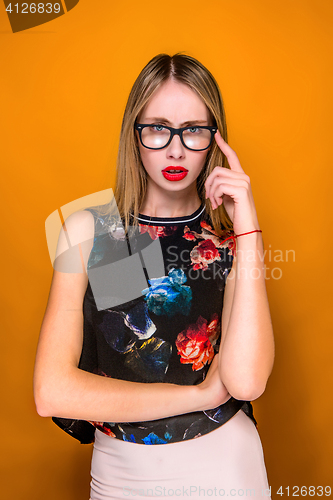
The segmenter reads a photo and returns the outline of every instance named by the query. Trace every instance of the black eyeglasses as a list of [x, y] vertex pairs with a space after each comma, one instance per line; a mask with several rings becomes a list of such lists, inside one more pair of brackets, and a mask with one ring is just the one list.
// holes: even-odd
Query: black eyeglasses
[[214, 134], [217, 132], [218, 128], [213, 126], [194, 126], [179, 128], [177, 129], [163, 125], [149, 124], [135, 124], [135, 129], [139, 132], [140, 142], [146, 148], [156, 150], [165, 148], [170, 144], [175, 134], [179, 136], [184, 147], [193, 151], [202, 151], [209, 148], [213, 140]]

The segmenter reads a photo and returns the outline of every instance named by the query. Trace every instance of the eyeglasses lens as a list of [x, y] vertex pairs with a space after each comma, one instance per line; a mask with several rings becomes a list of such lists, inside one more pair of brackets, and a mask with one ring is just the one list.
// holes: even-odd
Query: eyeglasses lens
[[198, 149], [196, 150], [204, 149], [208, 147], [211, 139], [211, 134], [210, 130], [206, 129], [194, 128], [190, 128], [183, 131], [183, 139], [186, 146], [192, 149]]
[[145, 146], [152, 148], [160, 148], [164, 147], [167, 143], [170, 137], [171, 131], [163, 127], [154, 126], [156, 127], [146, 127], [142, 129], [142, 141]]
[[[199, 150], [207, 148], [209, 146], [211, 139], [211, 134], [210, 130], [197, 127], [193, 127], [187, 129], [183, 131], [183, 138], [184, 142], [188, 148], [195, 150]], [[162, 148], [166, 145], [169, 140], [171, 132], [167, 129], [161, 126], [157, 126], [153, 127], [146, 127], [142, 129], [142, 141], [144, 145], [150, 148]]]

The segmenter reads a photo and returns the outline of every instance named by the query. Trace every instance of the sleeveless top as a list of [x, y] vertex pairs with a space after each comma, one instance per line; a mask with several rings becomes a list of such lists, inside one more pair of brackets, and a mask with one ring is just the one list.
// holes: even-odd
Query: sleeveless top
[[[113, 223], [94, 208], [85, 209], [93, 213], [95, 224], [95, 236], [87, 267], [89, 281], [83, 302], [84, 324], [83, 344], [79, 368], [103, 376], [143, 383], [161, 382], [185, 385], [200, 384], [204, 379], [214, 355], [219, 351], [221, 331], [221, 317], [226, 279], [232, 266], [234, 248], [232, 239], [223, 241], [233, 233], [223, 228], [222, 236], [216, 235], [203, 205], [190, 216], [173, 218], [148, 217], [139, 214], [138, 225], [126, 234], [122, 225]], [[89, 422], [101, 431], [112, 437], [139, 444], [165, 444], [199, 437], [221, 426], [241, 409], [255, 422], [251, 402], [237, 400], [231, 397], [227, 402], [215, 408], [150, 421], [132, 422]]]

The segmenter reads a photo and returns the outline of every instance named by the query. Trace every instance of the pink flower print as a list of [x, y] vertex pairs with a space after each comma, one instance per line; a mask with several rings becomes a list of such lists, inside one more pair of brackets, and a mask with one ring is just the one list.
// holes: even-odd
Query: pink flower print
[[192, 370], [200, 370], [207, 362], [210, 363], [214, 356], [214, 350], [208, 334], [207, 325], [207, 320], [200, 316], [195, 324], [189, 325], [187, 329], [179, 333], [175, 342], [180, 358], [180, 362], [183, 364], [192, 364]]

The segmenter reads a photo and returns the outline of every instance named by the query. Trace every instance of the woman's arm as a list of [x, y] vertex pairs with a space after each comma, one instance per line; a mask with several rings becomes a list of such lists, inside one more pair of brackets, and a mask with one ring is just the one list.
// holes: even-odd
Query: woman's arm
[[[218, 359], [214, 360], [205, 381], [197, 386], [188, 386], [160, 383], [136, 383], [92, 374], [78, 368], [83, 339], [83, 320], [82, 305], [88, 281], [86, 273], [66, 273], [54, 271], [48, 303], [41, 330], [36, 359], [34, 378], [34, 392], [37, 411], [41, 416], [53, 416], [86, 420], [124, 422], [151, 420], [215, 407], [227, 400], [230, 396], [221, 382], [217, 369]], [[75, 244], [91, 239], [93, 226], [90, 213], [82, 215], [73, 214], [66, 224], [66, 238]], [[59, 247], [66, 244], [59, 238]], [[83, 263], [86, 267], [87, 252]]]
[[[234, 260], [232, 271], [227, 279], [222, 316], [222, 333], [219, 363], [220, 376], [229, 393], [236, 399], [245, 400], [252, 400], [257, 398], [264, 392], [267, 381], [272, 369], [274, 357], [274, 343], [272, 326], [265, 284], [265, 273], [262, 237], [260, 232], [256, 232], [236, 238], [236, 256]], [[243, 171], [236, 154], [222, 138], [220, 134], [216, 133], [215, 138], [218, 145], [227, 158], [230, 169], [216, 167], [207, 179], [206, 184], [206, 195], [210, 198], [214, 209], [223, 202], [225, 208], [233, 224], [235, 235], [257, 230], [259, 226], [249, 178]]]
[[222, 333], [220, 353], [220, 370], [221, 378], [233, 397], [244, 400], [253, 400], [257, 398], [264, 392], [267, 381], [272, 369], [274, 357], [274, 347], [273, 332], [265, 284], [265, 274], [262, 238], [261, 233], [256, 232], [237, 239], [237, 249], [232, 270], [227, 279], [222, 316]]

